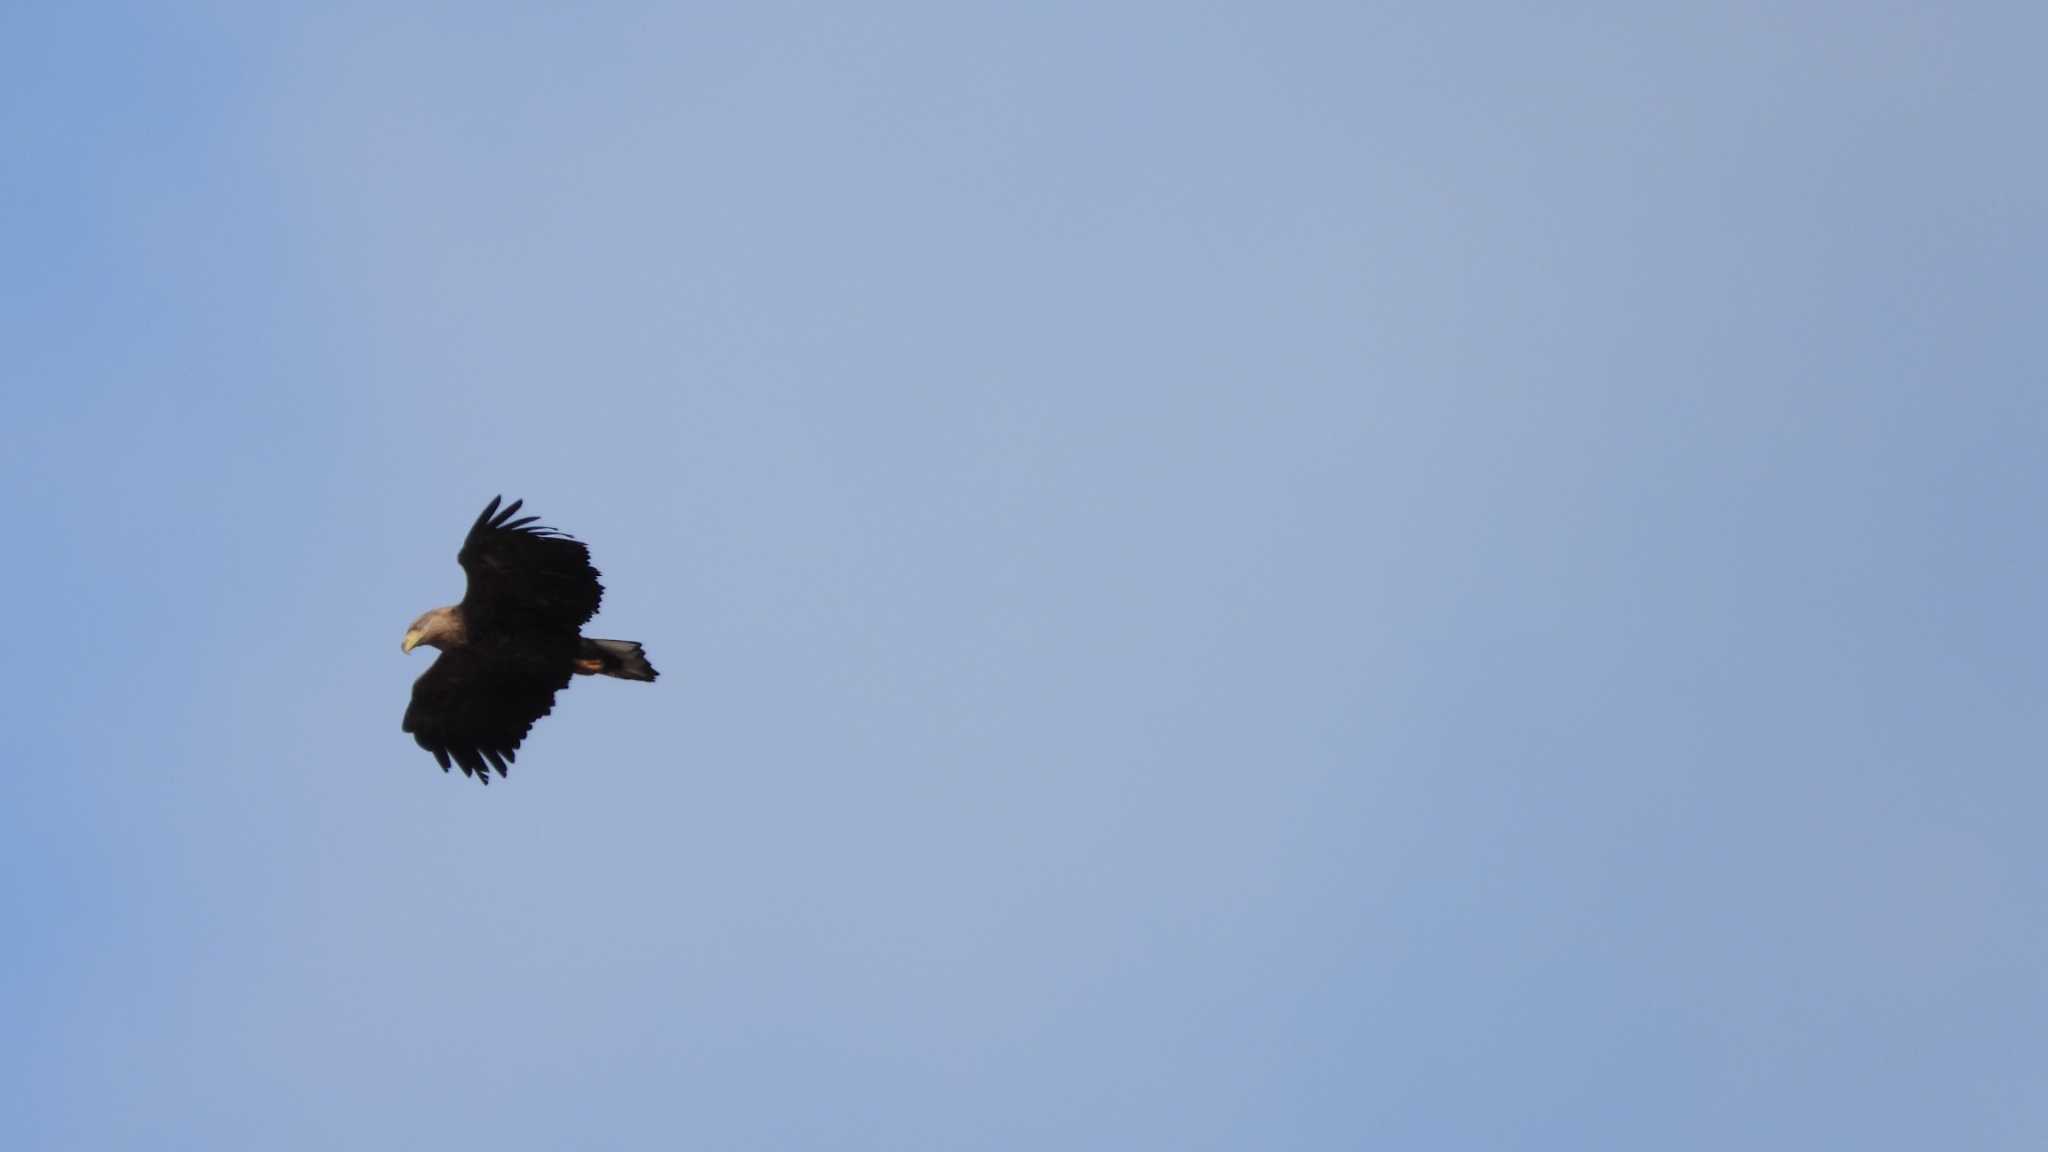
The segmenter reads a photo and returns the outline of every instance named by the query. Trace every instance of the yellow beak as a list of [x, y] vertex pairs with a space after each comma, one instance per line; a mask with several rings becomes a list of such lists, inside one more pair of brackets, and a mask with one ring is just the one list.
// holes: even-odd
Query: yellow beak
[[420, 630], [414, 629], [406, 632], [402, 645], [402, 651], [409, 654], [420, 642], [422, 635]]

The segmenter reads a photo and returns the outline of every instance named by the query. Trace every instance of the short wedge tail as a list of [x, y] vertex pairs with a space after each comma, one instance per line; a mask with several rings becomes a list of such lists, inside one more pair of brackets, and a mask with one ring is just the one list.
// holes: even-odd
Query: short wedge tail
[[658, 674], [646, 658], [641, 644], [637, 642], [594, 638], [582, 638], [576, 670], [579, 674], [609, 676], [622, 679], [650, 682], [657, 680]]

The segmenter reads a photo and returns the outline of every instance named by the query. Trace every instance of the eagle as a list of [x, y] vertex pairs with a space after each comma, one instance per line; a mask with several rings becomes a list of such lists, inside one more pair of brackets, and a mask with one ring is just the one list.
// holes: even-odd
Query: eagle
[[402, 639], [404, 653], [423, 645], [441, 650], [434, 663], [416, 680], [402, 726], [447, 772], [452, 764], [488, 785], [493, 767], [503, 777], [533, 723], [550, 712], [555, 695], [577, 675], [599, 675], [651, 683], [658, 677], [638, 642], [585, 638], [579, 632], [597, 611], [603, 590], [585, 544], [528, 516], [514, 520], [524, 501], [500, 507], [501, 497], [494, 497], [471, 527], [457, 557], [468, 578], [462, 603], [430, 610], [413, 622]]

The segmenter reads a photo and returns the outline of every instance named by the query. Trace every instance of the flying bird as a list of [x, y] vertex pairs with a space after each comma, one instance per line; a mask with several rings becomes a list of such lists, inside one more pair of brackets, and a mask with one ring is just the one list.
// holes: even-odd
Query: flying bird
[[425, 612], [406, 631], [402, 647], [408, 654], [417, 646], [437, 647], [441, 654], [415, 682], [402, 727], [448, 771], [452, 763], [488, 785], [492, 767], [503, 777], [533, 723], [550, 712], [554, 698], [578, 674], [651, 682], [658, 677], [638, 642], [585, 638], [579, 630], [597, 612], [603, 590], [585, 544], [527, 517], [513, 519], [524, 501], [501, 507], [495, 496], [472, 526], [457, 557], [468, 578], [462, 603]]

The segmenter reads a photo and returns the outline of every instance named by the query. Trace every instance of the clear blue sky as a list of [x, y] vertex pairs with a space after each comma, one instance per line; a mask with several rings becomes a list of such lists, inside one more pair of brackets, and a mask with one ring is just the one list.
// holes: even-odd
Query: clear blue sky
[[[2040, 145], [2048, 19], [2037, 5], [910, 4], [713, 6], [388, 3], [282, 14], [275, 5], [8, 5], [0, 9], [0, 507], [7, 639], [0, 668], [0, 1145], [12, 1149], [1561, 1149], [2038, 1149], [2048, 1142], [2048, 787], [2042, 752], [2048, 162]], [[425, 653], [399, 654], [407, 621], [460, 595], [459, 534], [498, 491], [590, 541], [611, 589], [594, 633], [646, 641], [662, 682], [575, 684], [498, 787], [442, 775], [397, 727]]]

